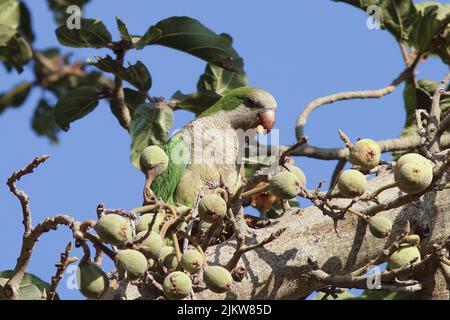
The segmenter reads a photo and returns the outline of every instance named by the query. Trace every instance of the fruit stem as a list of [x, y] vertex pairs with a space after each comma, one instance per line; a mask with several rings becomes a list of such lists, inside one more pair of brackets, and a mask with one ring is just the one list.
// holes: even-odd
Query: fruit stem
[[257, 187], [254, 188], [242, 193], [241, 196], [241, 198], [249, 198], [253, 195], [266, 191], [269, 187], [269, 184], [264, 184], [264, 185]]
[[187, 233], [181, 230], [176, 231], [179, 233], [190, 241], [192, 244], [202, 255], [204, 259], [204, 266], [207, 266], [206, 256], [204, 251], [203, 249], [196, 239]]
[[389, 183], [377, 189], [371, 193], [368, 197], [368, 199], [372, 199], [376, 197], [381, 193], [386, 190], [397, 187], [399, 185], [395, 182], [391, 182], [393, 183]]
[[173, 233], [172, 234], [172, 239], [174, 243], [175, 250], [176, 256], [178, 263], [180, 263], [181, 259], [181, 252], [179, 244], [178, 239], [176, 232], [175, 232]]
[[132, 209], [131, 212], [131, 213], [135, 214], [140, 213], [147, 213], [151, 211], [155, 208], [155, 205], [147, 205], [145, 206], [137, 207]]

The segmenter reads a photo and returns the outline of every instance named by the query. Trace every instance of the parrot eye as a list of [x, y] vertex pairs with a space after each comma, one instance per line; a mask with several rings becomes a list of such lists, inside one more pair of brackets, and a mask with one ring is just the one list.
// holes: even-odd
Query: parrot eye
[[249, 97], [245, 99], [244, 104], [248, 107], [255, 107], [256, 105], [256, 103], [254, 99], [255, 98]]

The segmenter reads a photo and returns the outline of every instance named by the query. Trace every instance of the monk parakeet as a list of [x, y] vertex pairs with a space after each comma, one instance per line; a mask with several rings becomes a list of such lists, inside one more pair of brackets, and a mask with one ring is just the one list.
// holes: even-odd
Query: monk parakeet
[[179, 131], [175, 133], [167, 143], [164, 149], [169, 158], [168, 168], [152, 182], [152, 189], [156, 196], [169, 203], [177, 203], [191, 207], [195, 205], [199, 193], [208, 181], [219, 182], [221, 177], [227, 186], [233, 191], [238, 188], [242, 180], [241, 171], [242, 167], [239, 162], [243, 145], [242, 132], [270, 132], [276, 119], [274, 114], [277, 104], [273, 96], [265, 90], [254, 87], [242, 87], [230, 91], [216, 103]]

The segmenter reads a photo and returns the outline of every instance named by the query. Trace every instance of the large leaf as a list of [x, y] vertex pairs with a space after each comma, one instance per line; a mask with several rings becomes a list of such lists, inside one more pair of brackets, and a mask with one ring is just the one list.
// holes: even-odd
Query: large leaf
[[35, 38], [35, 36], [32, 29], [31, 19], [31, 15], [29, 10], [27, 6], [22, 2], [20, 2], [20, 30], [22, 31], [26, 38], [29, 42], [33, 42]]
[[[50, 289], [50, 284], [44, 281], [38, 277], [34, 275], [29, 273], [25, 273], [21, 283], [19, 287], [19, 300], [41, 300], [44, 292], [48, 293]], [[3, 290], [4, 286], [9, 279], [13, 274], [13, 270], [8, 270], [0, 272], [0, 300], [6, 299]], [[57, 296], [54, 298], [59, 299], [59, 297]]]
[[440, 38], [445, 30], [447, 29], [450, 22], [450, 11], [445, 7], [434, 3], [419, 6], [419, 12], [415, 21], [413, 31], [411, 32], [408, 44], [413, 47], [419, 52], [423, 54], [436, 54], [439, 49]]
[[151, 86], [152, 82], [151, 76], [147, 68], [142, 62], [138, 61], [133, 65], [130, 64], [128, 68], [122, 67], [124, 66], [110, 56], [108, 55], [103, 58], [97, 57], [97, 62], [88, 61], [90, 64], [95, 66], [101, 70], [107, 72], [112, 73], [117, 76], [128, 82], [134, 86], [141, 91], [145, 92], [149, 90]]
[[335, 0], [333, 1], [347, 3], [366, 11], [369, 6], [376, 5], [381, 9], [381, 27], [387, 29], [397, 39], [407, 40], [413, 27], [417, 11], [412, 0]]
[[162, 20], [150, 28], [143, 37], [145, 40], [144, 44], [139, 42], [135, 45], [139, 48], [145, 45], [151, 45], [158, 44], [185, 52], [229, 70], [238, 71], [242, 70], [242, 60], [232, 46], [231, 37], [227, 35], [219, 35], [209, 29], [196, 20], [188, 17], [173, 17]]
[[0, 44], [0, 60], [4, 61], [7, 64], [14, 67], [19, 73], [23, 71], [23, 66], [27, 64], [30, 60], [32, 56], [32, 50], [27, 40], [18, 34], [16, 34], [5, 44]]
[[5, 93], [0, 94], [0, 113], [2, 113], [6, 108], [11, 107], [18, 107], [22, 105], [25, 101], [29, 94], [32, 87], [32, 83], [26, 81], [17, 85]]
[[19, 3], [15, 0], [0, 0], [0, 23], [1, 25], [5, 25], [11, 28], [16, 29], [18, 28], [20, 19], [20, 14]]
[[75, 5], [81, 8], [87, 3], [90, 1], [88, 0], [47, 0], [49, 8], [53, 13], [55, 20], [58, 24], [61, 24], [65, 22], [68, 15], [66, 12], [68, 6]]
[[41, 99], [38, 103], [34, 112], [32, 120], [32, 127], [34, 131], [37, 135], [44, 136], [48, 137], [52, 143], [57, 143], [58, 139], [57, 134], [60, 130], [56, 123], [55, 117], [55, 113], [54, 109], [45, 99]]
[[118, 17], [116, 17], [116, 19], [117, 27], [121, 35], [122, 39], [123, 39], [131, 43], [132, 42], [132, 38], [129, 33], [126, 24]]
[[129, 65], [125, 70], [124, 79], [134, 86], [138, 89], [145, 92], [149, 90], [152, 84], [152, 79], [150, 73], [146, 67], [141, 61], [137, 61], [134, 65]]
[[105, 26], [100, 20], [92, 19], [81, 19], [81, 28], [69, 30], [65, 24], [58, 27], [55, 32], [58, 40], [62, 45], [74, 47], [82, 47], [99, 48], [106, 47], [112, 42], [111, 35]]
[[138, 169], [140, 168], [139, 159], [143, 149], [150, 145], [156, 145], [163, 146], [169, 138], [169, 131], [173, 122], [173, 111], [164, 103], [152, 103], [150, 104], [142, 104], [135, 110], [129, 127], [132, 140], [131, 149], [131, 161]]
[[223, 95], [232, 90], [239, 87], [247, 86], [248, 83], [247, 78], [244, 72], [237, 73], [235, 72], [231, 72], [215, 65], [208, 63], [205, 69], [205, 71], [201, 76], [198, 82], [197, 87], [198, 92], [213, 92], [218, 94]]
[[194, 113], [198, 115], [216, 103], [222, 96], [213, 92], [201, 92], [187, 95], [177, 91], [172, 97], [172, 101], [176, 103], [176, 109], [181, 109], [189, 111]]
[[55, 112], [56, 122], [61, 129], [68, 132], [71, 123], [83, 117], [95, 109], [98, 104], [101, 90], [99, 88], [92, 86], [83, 86], [67, 92], [60, 97], [55, 107]]

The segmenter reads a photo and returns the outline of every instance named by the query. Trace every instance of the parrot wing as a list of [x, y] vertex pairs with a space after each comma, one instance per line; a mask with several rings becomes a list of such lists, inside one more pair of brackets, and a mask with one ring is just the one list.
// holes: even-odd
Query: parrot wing
[[164, 150], [169, 158], [168, 168], [152, 182], [152, 189], [156, 196], [169, 203], [173, 203], [173, 196], [182, 175], [186, 167], [189, 156], [189, 150], [183, 140], [183, 133], [182, 130], [173, 136], [167, 143], [164, 148]]

